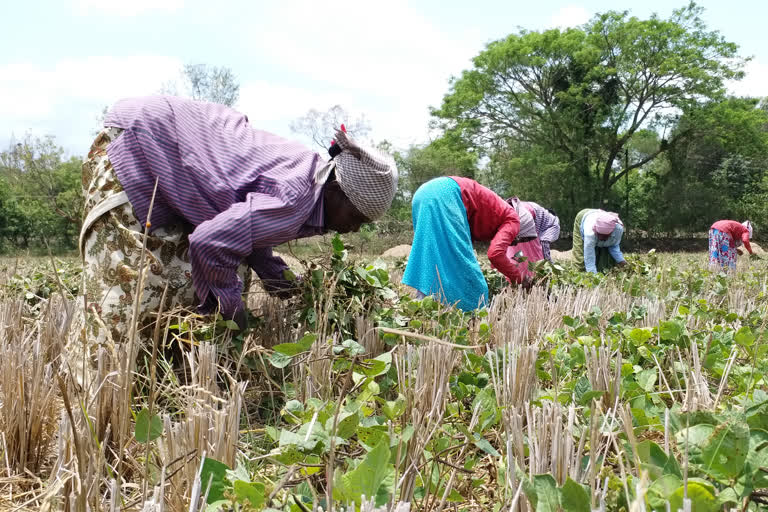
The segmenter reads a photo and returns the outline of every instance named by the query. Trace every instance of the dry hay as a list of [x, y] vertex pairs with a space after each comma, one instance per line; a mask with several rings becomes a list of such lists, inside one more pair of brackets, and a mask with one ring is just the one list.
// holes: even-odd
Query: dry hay
[[398, 259], [402, 258], [406, 258], [410, 255], [411, 245], [403, 244], [391, 248], [385, 251], [381, 256], [383, 258]]

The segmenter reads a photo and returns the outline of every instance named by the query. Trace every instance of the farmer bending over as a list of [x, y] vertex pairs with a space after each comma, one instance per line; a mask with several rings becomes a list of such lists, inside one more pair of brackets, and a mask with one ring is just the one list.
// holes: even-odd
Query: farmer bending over
[[516, 261], [507, 256], [507, 248], [517, 239], [520, 229], [520, 221], [515, 209], [492, 191], [472, 179], [460, 177], [439, 177], [429, 181], [419, 187], [412, 199], [413, 242], [402, 282], [418, 291], [419, 296], [434, 295], [445, 304], [454, 305], [466, 312], [487, 305], [489, 301], [488, 286], [473, 248], [473, 241], [491, 242], [487, 254], [492, 266], [507, 277], [508, 281], [520, 284], [527, 288], [531, 287], [532, 280], [526, 277]]
[[573, 240], [572, 253], [577, 266], [591, 273], [607, 270], [617, 265], [622, 266], [627, 265], [620, 246], [624, 231], [624, 226], [617, 213], [596, 209], [583, 209], [576, 216], [573, 227]]
[[[287, 265], [271, 251], [274, 246], [298, 238], [321, 234], [331, 230], [343, 233], [354, 231], [387, 212], [396, 191], [398, 173], [392, 156], [359, 146], [343, 132], [338, 132], [330, 161], [300, 144], [251, 127], [248, 117], [226, 106], [164, 96], [124, 99], [112, 106], [83, 166], [83, 184], [86, 201], [86, 216], [80, 237], [89, 310], [96, 309], [115, 343], [127, 335], [137, 283], [144, 228], [148, 230], [145, 279], [141, 301], [139, 328], [152, 326], [167, 282], [168, 288], [164, 308], [172, 305], [197, 306], [202, 313], [220, 312], [225, 319], [234, 319], [242, 328], [246, 317], [241, 295], [251, 268], [258, 274], [268, 292], [285, 298], [297, 285], [286, 278]], [[107, 334], [96, 322], [89, 322], [89, 343], [103, 342]], [[139, 335], [145, 339], [151, 336], [151, 328]], [[151, 204], [156, 181], [155, 203]]]

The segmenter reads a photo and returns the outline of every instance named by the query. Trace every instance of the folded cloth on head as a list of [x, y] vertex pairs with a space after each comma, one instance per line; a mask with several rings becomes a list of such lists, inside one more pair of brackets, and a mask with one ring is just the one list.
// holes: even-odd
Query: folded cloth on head
[[751, 222], [748, 220], [742, 223], [742, 225], [746, 228], [748, 229], [749, 237], [751, 239], [752, 239], [753, 233], [753, 228]]
[[374, 220], [382, 216], [389, 208], [397, 190], [398, 172], [394, 158], [390, 155], [377, 149], [360, 146], [350, 139], [345, 132], [339, 130], [336, 134], [336, 142], [343, 151], [333, 158], [336, 165], [336, 178], [342, 190], [359, 211], [370, 220]]
[[601, 210], [595, 222], [594, 231], [599, 234], [606, 235], [610, 235], [613, 231], [618, 223], [620, 222], [618, 214]]

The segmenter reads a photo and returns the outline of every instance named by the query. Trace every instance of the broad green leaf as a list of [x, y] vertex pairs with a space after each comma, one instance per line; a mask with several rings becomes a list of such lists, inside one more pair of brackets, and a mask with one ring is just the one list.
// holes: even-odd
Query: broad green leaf
[[247, 470], [243, 464], [238, 464], [235, 469], [231, 470], [227, 470], [226, 475], [227, 480], [233, 483], [237, 480], [241, 480], [247, 482], [251, 480], [250, 476]]
[[[343, 439], [347, 439], [354, 435], [359, 423], [359, 414], [356, 412], [341, 412], [337, 420], [336, 436]], [[328, 432], [332, 432], [334, 418], [332, 415], [326, 422], [325, 427]]]
[[344, 242], [342, 240], [338, 234], [333, 237], [332, 241], [332, 245], [335, 252], [342, 252], [345, 248]]
[[289, 466], [298, 462], [305, 460], [306, 455], [300, 451], [296, 445], [285, 445], [274, 451], [273, 452], [272, 458], [284, 465]]
[[[296, 445], [303, 451], [308, 452], [316, 450], [327, 451], [330, 447], [330, 435], [319, 421], [312, 423], [307, 423], [302, 425], [297, 433], [300, 440]], [[336, 444], [344, 444], [344, 440], [336, 437]]]
[[284, 411], [282, 415], [293, 416], [300, 420], [305, 412], [304, 404], [298, 400], [293, 399], [288, 401], [283, 408]]
[[748, 454], [746, 461], [745, 471], [751, 471], [751, 485], [753, 488], [760, 489], [768, 487], [768, 473], [759, 468], [768, 468], [768, 431], [753, 428], [750, 432], [750, 436]]
[[239, 332], [240, 328], [235, 321], [230, 319], [223, 322], [224, 326], [228, 329], [233, 330], [238, 330]]
[[[691, 499], [692, 505], [691, 510], [697, 512], [715, 512], [720, 509], [716, 498], [709, 488], [701, 483], [688, 481], [688, 498]], [[669, 498], [669, 502], [672, 510], [679, 510], [683, 509], [684, 486], [681, 485]]]
[[768, 431], [768, 401], [765, 401], [751, 406], [744, 412], [747, 418], [747, 422], [749, 427]]
[[532, 481], [524, 480], [523, 487], [526, 496], [534, 507], [535, 512], [557, 512], [560, 501], [560, 498], [556, 482], [552, 476], [548, 474], [542, 475], [535, 475]]
[[475, 440], [473, 443], [474, 445], [483, 451], [495, 457], [500, 457], [501, 455], [490, 443], [488, 440], [482, 437], [478, 434], [475, 434]]
[[643, 370], [637, 374], [636, 379], [638, 384], [641, 388], [647, 392], [652, 392], [654, 388], [657, 378], [657, 371], [655, 368]]
[[718, 508], [722, 509], [721, 508], [725, 505], [730, 505], [729, 509], [742, 503], [742, 499], [733, 487], [729, 487], [719, 492], [717, 499]]
[[163, 425], [162, 421], [158, 415], [154, 414], [150, 417], [148, 409], [144, 408], [136, 415], [135, 433], [134, 433], [136, 440], [141, 443], [147, 443], [160, 437], [163, 432]]
[[591, 512], [591, 504], [590, 495], [587, 489], [570, 478], [568, 478], [560, 490], [560, 505], [565, 512]]
[[756, 338], [755, 334], [751, 330], [748, 326], [742, 326], [737, 332], [734, 337], [734, 341], [739, 345], [744, 347], [751, 346], [754, 342]]
[[345, 498], [359, 504], [363, 495], [367, 497], [375, 497], [381, 484], [387, 475], [389, 463], [390, 451], [388, 442], [383, 440], [372, 450], [368, 453], [363, 461], [354, 469], [341, 477], [341, 481]]
[[287, 366], [292, 362], [292, 357], [279, 352], [273, 352], [268, 359], [271, 365], [279, 369], [285, 368]]
[[661, 477], [664, 473], [670, 473], [674, 474], [682, 479], [682, 475], [677, 473], [679, 469], [676, 464], [669, 466], [669, 458], [665, 452], [655, 443], [649, 440], [645, 440], [637, 444], [637, 453], [643, 469], [647, 470], [651, 479], [654, 480]]
[[[305, 458], [305, 462], [308, 466], [303, 466], [299, 471], [302, 476], [307, 477], [320, 472], [323, 471], [323, 467], [320, 464], [321, 460], [319, 456], [311, 455]], [[316, 466], [309, 466], [314, 465]]]
[[393, 401], [385, 401], [382, 405], [382, 411], [386, 417], [390, 420], [394, 420], [400, 416], [405, 410], [405, 398], [402, 394], [398, 394], [397, 400]]
[[238, 502], [243, 503], [247, 502], [251, 507], [258, 508], [264, 505], [265, 501], [265, 484], [258, 482], [253, 483], [240, 480], [235, 480], [233, 486], [233, 492]]
[[394, 490], [395, 482], [395, 470], [393, 465], [389, 464], [387, 467], [387, 472], [381, 484], [380, 485], [375, 498], [375, 505], [378, 507], [384, 507], [388, 502]]
[[587, 406], [591, 404], [592, 400], [597, 399], [607, 394], [607, 391], [598, 391], [590, 390], [582, 395], [579, 401], [579, 405], [583, 405]]
[[576, 403], [581, 404], [584, 396], [587, 392], [592, 391], [591, 385], [588, 379], [584, 374], [577, 381], [573, 391], [574, 397]]
[[268, 425], [264, 427], [266, 433], [272, 441], [278, 441], [279, 437], [279, 433], [277, 429], [277, 428]]
[[749, 447], [750, 432], [746, 422], [733, 419], [717, 426], [713, 432], [701, 446], [702, 452], [702, 469], [710, 476], [722, 482], [726, 483], [738, 476], [742, 469], [746, 460]]
[[351, 339], [347, 339], [342, 342], [341, 347], [351, 356], [360, 355], [365, 354], [366, 351], [365, 348], [356, 341]]
[[369, 450], [386, 440], [389, 443], [389, 436], [386, 430], [375, 427], [357, 427], [357, 435], [358, 439], [362, 444], [367, 446]]
[[683, 331], [683, 326], [677, 321], [665, 321], [660, 324], [659, 330], [660, 338], [664, 341], [675, 341], [682, 335]]
[[652, 333], [650, 329], [646, 328], [636, 328], [631, 331], [630, 335], [630, 339], [637, 345], [642, 345], [652, 337]]
[[227, 486], [227, 471], [230, 468], [225, 464], [217, 460], [206, 457], [203, 461], [201, 473], [201, 488], [203, 493], [208, 487], [210, 481], [210, 488], [206, 503], [210, 503], [224, 499], [224, 492]]
[[[464, 498], [454, 487], [447, 497], [445, 501], [452, 503], [460, 503], [464, 502]], [[438, 494], [442, 496], [445, 490], [441, 489]]]
[[313, 344], [317, 338], [317, 334], [305, 334], [305, 335], [295, 343], [284, 343], [276, 345], [272, 347], [274, 351], [289, 356], [293, 356], [303, 352], [309, 351]]
[[388, 365], [384, 361], [373, 359], [366, 359], [354, 365], [354, 371], [370, 377], [381, 375], [388, 371]]
[[676, 475], [670, 474], [666, 474], [654, 480], [648, 489], [647, 494], [648, 501], [653, 510], [665, 510], [665, 504], [682, 484], [681, 478]]
[[284, 343], [273, 346], [272, 348], [275, 352], [291, 357], [299, 354], [306, 351], [302, 346], [297, 343]]
[[676, 441], [681, 451], [685, 450], [687, 440], [690, 461], [697, 464], [703, 464], [702, 447], [706, 441], [713, 433], [715, 429], [714, 425], [701, 423], [690, 427], [686, 429], [684, 428], [676, 434]]

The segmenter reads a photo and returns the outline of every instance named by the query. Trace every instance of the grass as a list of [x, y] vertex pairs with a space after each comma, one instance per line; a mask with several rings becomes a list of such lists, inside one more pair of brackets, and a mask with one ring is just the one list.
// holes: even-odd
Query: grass
[[[413, 510], [627, 510], [679, 508], [759, 510], [764, 501], [768, 405], [765, 326], [768, 315], [767, 262], [741, 260], [739, 273], [729, 277], [704, 270], [705, 254], [633, 255], [628, 269], [602, 277], [584, 275], [571, 268], [546, 268], [547, 283], [527, 293], [513, 287], [496, 294], [487, 310], [470, 316], [427, 299], [415, 302], [396, 280], [402, 265], [391, 261], [387, 270], [370, 263], [391, 239], [364, 234], [347, 253], [328, 239], [316, 239], [279, 250], [313, 262], [300, 298], [285, 303], [255, 291], [247, 300], [259, 319], [246, 335], [224, 329], [210, 340], [211, 322], [180, 309], [161, 313], [155, 346], [142, 346], [136, 359], [125, 346], [104, 346], [95, 354], [97, 370], [81, 382], [68, 366], [69, 355], [82, 341], [81, 305], [76, 300], [79, 277], [76, 261], [25, 258], [0, 261], [0, 463], [0, 507], [21, 510], [202, 510], [215, 500], [225, 509], [302, 511], [316, 509], [409, 507]], [[166, 336], [168, 325], [187, 323], [186, 331]]]

